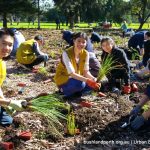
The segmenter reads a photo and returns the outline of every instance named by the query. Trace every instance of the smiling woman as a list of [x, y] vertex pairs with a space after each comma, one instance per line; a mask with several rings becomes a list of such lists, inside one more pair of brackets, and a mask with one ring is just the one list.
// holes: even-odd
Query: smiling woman
[[[10, 53], [13, 47], [14, 37], [11, 36], [11, 35], [7, 36], [9, 35], [6, 35], [10, 33], [5, 32], [7, 33], [5, 34], [2, 33], [5, 31], [1, 30], [0, 35], [0, 49], [1, 47], [0, 52], [0, 59], [4, 58], [2, 57], [7, 57]], [[11, 33], [10, 34], [12, 34], [13, 35], [14, 34], [10, 32], [12, 31], [7, 31]]]
[[21, 103], [25, 100], [18, 100], [20, 101], [14, 100], [8, 100], [4, 98], [3, 93], [1, 89], [2, 84], [6, 77], [6, 65], [4, 61], [2, 60], [3, 58], [8, 56], [10, 53], [12, 49], [14, 40], [14, 35], [11, 30], [7, 29], [4, 29], [0, 30], [0, 125], [4, 126], [4, 127], [8, 126], [12, 123], [13, 119], [7, 114], [5, 110], [2, 106], [9, 106], [16, 110], [20, 110], [22, 109], [22, 105]]
[[71, 96], [78, 93], [80, 95], [84, 92], [89, 91], [93, 89], [98, 90], [100, 87], [100, 83], [99, 85], [96, 81], [97, 79], [91, 75], [91, 74], [89, 71], [89, 54], [85, 49], [87, 41], [87, 37], [86, 33], [79, 32], [79, 33], [74, 34], [73, 39], [73, 41], [74, 45], [65, 51], [63, 52], [61, 61], [60, 62], [57, 68], [55, 77], [54, 78], [55, 82], [57, 85], [60, 91], [66, 96]]

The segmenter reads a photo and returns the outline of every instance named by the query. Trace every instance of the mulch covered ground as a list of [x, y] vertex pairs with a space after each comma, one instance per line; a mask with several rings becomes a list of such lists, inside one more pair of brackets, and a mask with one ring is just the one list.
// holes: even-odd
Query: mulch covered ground
[[[139, 100], [142, 93], [146, 85], [146, 82], [143, 83], [139, 82], [139, 86], [140, 92], [135, 93], [131, 95], [124, 95], [118, 96], [112, 93], [105, 93], [108, 97], [99, 97], [94, 93], [86, 95], [81, 98], [91, 101], [93, 104], [91, 108], [81, 107], [76, 106], [74, 111], [76, 119], [76, 125], [80, 130], [80, 134], [73, 136], [68, 136], [64, 135], [64, 139], [60, 139], [52, 135], [48, 132], [47, 127], [47, 122], [43, 118], [32, 112], [25, 111], [14, 114], [15, 122], [15, 126], [5, 129], [0, 126], [0, 141], [13, 141], [15, 145], [15, 150], [66, 150], [73, 150], [71, 149], [80, 150], [109, 150], [113, 149], [120, 150], [140, 150], [144, 148], [147, 149], [150, 147], [150, 128], [146, 127], [137, 132], [132, 131], [129, 127], [125, 129], [122, 129], [121, 126], [124, 122], [128, 121], [129, 113], [133, 107]], [[26, 39], [30, 39], [35, 35], [40, 34], [44, 36], [45, 41], [45, 45], [42, 50], [46, 52], [50, 55], [50, 59], [47, 64], [46, 69], [47, 70], [46, 74], [43, 72], [33, 73], [30, 71], [25, 70], [17, 66], [15, 59], [9, 60], [7, 62], [7, 77], [6, 81], [3, 86], [4, 96], [11, 99], [24, 99], [29, 100], [36, 97], [41, 93], [53, 93], [58, 90], [53, 80], [54, 75], [55, 71], [61, 52], [65, 48], [65, 43], [61, 39], [61, 32], [53, 30], [39, 30], [32, 29], [28, 30], [22, 30], [22, 33], [25, 35]], [[24, 141], [16, 138], [15, 135], [22, 130], [27, 130], [32, 132], [32, 139], [28, 141]], [[18, 84], [20, 82], [25, 82], [27, 85], [23, 93], [22, 94], [18, 94], [19, 89]], [[72, 103], [73, 105], [78, 104], [77, 98], [67, 103]], [[113, 35], [116, 40], [120, 41], [120, 45], [122, 44], [119, 36], [117, 35]], [[45, 83], [43, 82], [48, 79], [51, 79], [51, 82]], [[60, 130], [62, 131], [65, 130], [65, 126]], [[99, 57], [100, 51], [96, 51]], [[95, 49], [99, 49], [98, 45], [94, 45], [98, 48]], [[66, 124], [63, 122], [64, 126]]]

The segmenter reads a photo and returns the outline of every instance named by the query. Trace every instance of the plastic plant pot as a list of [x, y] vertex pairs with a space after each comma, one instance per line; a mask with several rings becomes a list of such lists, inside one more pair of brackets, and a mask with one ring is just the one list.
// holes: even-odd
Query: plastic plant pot
[[14, 145], [13, 142], [2, 142], [1, 144], [0, 142], [1, 147], [5, 149], [3, 150], [13, 150], [14, 149]]

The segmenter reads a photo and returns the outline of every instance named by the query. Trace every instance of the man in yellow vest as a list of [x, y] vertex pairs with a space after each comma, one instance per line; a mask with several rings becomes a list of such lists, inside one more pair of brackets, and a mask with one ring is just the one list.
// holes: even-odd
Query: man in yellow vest
[[31, 69], [36, 65], [40, 64], [42, 62], [46, 62], [48, 59], [48, 55], [40, 51], [40, 47], [44, 44], [43, 37], [39, 35], [37, 36], [34, 37], [36, 38], [29, 40], [28, 40], [22, 43], [21, 44], [17, 50], [16, 59], [17, 57], [17, 62], [21, 64], [30, 69]]
[[3, 93], [1, 87], [6, 77], [6, 65], [4, 61], [2, 60], [3, 58], [8, 56], [11, 52], [13, 47], [14, 38], [14, 34], [11, 30], [7, 29], [1, 29], [0, 32], [0, 125], [2, 125], [4, 127], [9, 126], [12, 122], [13, 121], [12, 117], [9, 116], [6, 112], [4, 108], [5, 107], [9, 106], [16, 110], [21, 110], [22, 108], [22, 102], [26, 101], [24, 100], [9, 100], [4, 98]]

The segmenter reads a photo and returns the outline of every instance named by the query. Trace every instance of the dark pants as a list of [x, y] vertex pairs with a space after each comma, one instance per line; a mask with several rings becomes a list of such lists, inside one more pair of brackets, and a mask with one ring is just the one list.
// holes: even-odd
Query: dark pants
[[90, 52], [89, 53], [89, 66], [90, 70], [89, 70], [91, 74], [95, 77], [98, 77], [98, 75], [100, 67], [101, 66], [99, 61], [96, 57], [94, 53]]
[[30, 64], [26, 64], [24, 65], [28, 68], [33, 68], [33, 66], [40, 64], [42, 62], [44, 62], [45, 58], [45, 56], [43, 55], [38, 55], [40, 56], [36, 56], [38, 57], [34, 60], [35, 61]]
[[116, 87], [117, 85], [117, 79], [121, 79], [124, 80], [125, 85], [128, 85], [129, 84], [129, 80], [126, 74], [126, 73], [125, 69], [118, 69], [114, 70], [110, 73], [108, 77], [109, 83], [111, 87]]
[[147, 61], [148, 61], [150, 57], [149, 56], [145, 56], [144, 54], [142, 62], [145, 68], [147, 65]]
[[4, 127], [6, 127], [10, 125], [11, 123], [12, 125], [13, 119], [13, 118], [7, 114], [4, 108], [0, 106], [0, 125]]
[[60, 29], [60, 23], [58, 24], [56, 24], [56, 30], [59, 29]]

